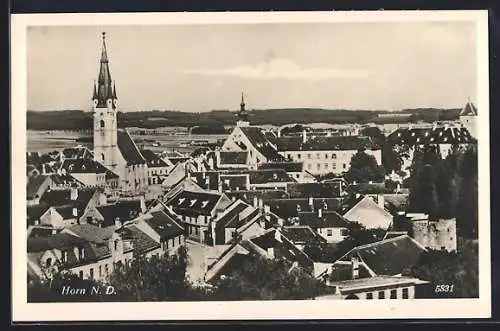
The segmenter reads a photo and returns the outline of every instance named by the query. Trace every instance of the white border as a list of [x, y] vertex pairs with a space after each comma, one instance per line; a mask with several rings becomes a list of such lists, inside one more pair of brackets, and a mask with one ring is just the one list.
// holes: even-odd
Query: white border
[[[295, 12], [227, 13], [193, 13], [45, 14], [12, 15], [11, 45], [12, 73], [12, 191], [12, 238], [13, 322], [37, 321], [183, 320], [302, 319], [359, 319], [442, 318], [491, 318], [491, 290], [489, 164], [489, 120], [488, 11], [384, 11], [370, 12], [358, 11], [354, 12]], [[174, 303], [169, 302], [155, 303], [59, 303], [37, 304], [26, 302], [26, 208], [25, 171], [27, 88], [27, 71], [26, 30], [29, 25], [125, 25], [206, 24], [344, 22], [386, 22], [391, 21], [472, 21], [477, 23], [478, 100], [479, 150], [479, 264], [480, 299], [381, 300], [376, 303], [364, 300], [356, 301], [319, 300], [313, 301], [206, 302]]]

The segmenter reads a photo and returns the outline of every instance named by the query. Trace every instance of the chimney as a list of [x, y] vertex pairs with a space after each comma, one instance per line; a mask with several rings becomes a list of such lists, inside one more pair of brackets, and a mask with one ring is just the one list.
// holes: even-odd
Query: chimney
[[77, 217], [78, 216], [78, 212], [77, 208], [73, 208], [72, 211], [72, 213], [73, 217]]
[[269, 258], [274, 259], [275, 255], [274, 257], [274, 249], [273, 247], [269, 247], [267, 250], [267, 254]]
[[279, 230], [275, 230], [275, 238], [278, 242], [282, 242], [281, 232]]
[[318, 218], [322, 218], [322, 208], [319, 208], [318, 211]]
[[268, 205], [264, 205], [264, 212], [265, 214], [269, 214], [270, 212], [270, 206]]
[[262, 198], [258, 198], [258, 208], [261, 209], [263, 208], [263, 200]]
[[253, 205], [256, 209], [258, 206], [258, 199], [255, 195], [253, 198]]
[[359, 277], [359, 260], [357, 256], [352, 256], [351, 260], [352, 266], [352, 279], [358, 279]]
[[356, 199], [357, 199], [361, 196], [360, 193], [356, 193]]
[[77, 200], [78, 196], [78, 192], [77, 188], [72, 187], [70, 190], [70, 200], [74, 201]]
[[309, 197], [308, 203], [312, 211], [314, 209], [313, 198], [311, 197]]
[[306, 143], [307, 139], [307, 135], [306, 130], [303, 130], [302, 137], [302, 143]]
[[234, 202], [236, 199], [235, 195], [234, 197], [233, 195], [231, 198], [231, 202], [232, 200]]
[[401, 191], [401, 187], [400, 183], [397, 183], [396, 189], [396, 193], [400, 193]]
[[385, 207], [385, 198], [383, 194], [378, 194], [377, 199], [377, 204], [378, 204], [380, 208], [384, 209]]
[[122, 223], [120, 219], [121, 218], [116, 217], [115, 220], [115, 227], [116, 229], [120, 229], [122, 227]]
[[280, 138], [281, 136], [281, 131], [279, 128], [277, 131], [277, 137]]

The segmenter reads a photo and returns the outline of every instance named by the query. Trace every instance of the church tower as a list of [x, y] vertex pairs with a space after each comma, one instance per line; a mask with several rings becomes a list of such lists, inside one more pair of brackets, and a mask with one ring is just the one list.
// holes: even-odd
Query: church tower
[[245, 127], [249, 126], [249, 122], [248, 117], [249, 115], [245, 108], [244, 94], [242, 93], [241, 95], [240, 110], [237, 115], [238, 117], [237, 126], [240, 127]]
[[116, 172], [118, 155], [117, 138], [117, 98], [115, 85], [111, 78], [106, 47], [105, 32], [102, 32], [102, 47], [99, 73], [97, 83], [94, 80], [93, 95], [93, 143], [94, 159], [107, 167], [112, 171]]
[[476, 121], [477, 121], [478, 112], [476, 106], [467, 98], [465, 106], [462, 109], [459, 115], [459, 120], [463, 127], [467, 128], [470, 134], [475, 138], [477, 138], [477, 125]]

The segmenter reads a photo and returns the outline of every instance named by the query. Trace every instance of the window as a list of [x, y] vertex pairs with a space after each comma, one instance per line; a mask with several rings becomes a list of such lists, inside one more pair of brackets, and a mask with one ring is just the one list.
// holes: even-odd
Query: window
[[307, 166], [310, 171], [312, 167], [312, 166], [313, 165], [309, 164]]
[[47, 258], [46, 262], [45, 266], [46, 264], [46, 267], [50, 267], [52, 264], [52, 259], [51, 258]]
[[117, 250], [118, 248], [118, 240], [115, 240], [114, 243], [114, 249]]
[[92, 268], [90, 268], [90, 279], [94, 279], [94, 269]]
[[98, 268], [99, 272], [99, 277], [102, 277], [102, 267], [103, 266], [99, 265], [99, 270]]
[[310, 159], [311, 159], [311, 154], [307, 154], [307, 158]]
[[397, 299], [397, 290], [395, 289], [393, 290], [391, 290], [390, 293], [390, 299]]
[[104, 163], [105, 158], [104, 153], [101, 153], [101, 159]]
[[84, 259], [85, 255], [84, 250], [83, 248], [79, 248], [79, 259], [82, 260]]
[[329, 164], [327, 163], [326, 162], [324, 166], [326, 170], [327, 169], [328, 169]]
[[108, 271], [109, 273], [108, 268], [108, 264], [105, 264], [104, 269], [105, 275], [108, 275]]
[[337, 157], [337, 156], [334, 152], [332, 155], [332, 159], [336, 159]]
[[408, 299], [409, 297], [409, 289], [407, 288], [403, 288], [402, 291], [402, 298], [404, 299]]
[[321, 165], [318, 163], [317, 165], [317, 169], [320, 170]]
[[325, 154], [325, 159], [328, 159], [328, 154]]
[[297, 158], [300, 159], [301, 159], [301, 154], [297, 154]]
[[378, 294], [378, 298], [380, 299], [384, 299], [385, 297], [385, 292], [383, 291], [379, 291]]
[[81, 269], [79, 272], [79, 278], [82, 279], [83, 279], [83, 272]]
[[68, 260], [68, 253], [67, 251], [63, 251], [62, 254], [62, 260], [65, 264]]
[[100, 128], [104, 128], [105, 127], [105, 123], [104, 120], [101, 120], [100, 123]]
[[346, 164], [344, 162], [343, 167], [343, 169], [346, 169]]
[[335, 170], [336, 168], [336, 163], [333, 163], [332, 165], [332, 169]]
[[320, 153], [317, 153], [317, 159], [320, 159]]
[[300, 178], [300, 174], [296, 174], [296, 178]]
[[327, 229], [327, 236], [332, 236], [333, 234], [333, 230], [331, 229]]
[[367, 293], [366, 295], [366, 299], [370, 299], [369, 300], [373, 299], [373, 293], [369, 292], [371, 293]]
[[167, 239], [164, 243], [164, 244], [166, 247], [167, 250], [169, 247], [169, 243]]

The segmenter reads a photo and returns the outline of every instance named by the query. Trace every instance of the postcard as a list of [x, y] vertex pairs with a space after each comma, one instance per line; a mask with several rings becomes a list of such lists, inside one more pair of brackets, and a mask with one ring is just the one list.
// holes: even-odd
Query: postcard
[[488, 16], [486, 11], [329, 12], [45, 14], [12, 16], [12, 179], [13, 321], [240, 320], [486, 318], [491, 315], [489, 156]]

